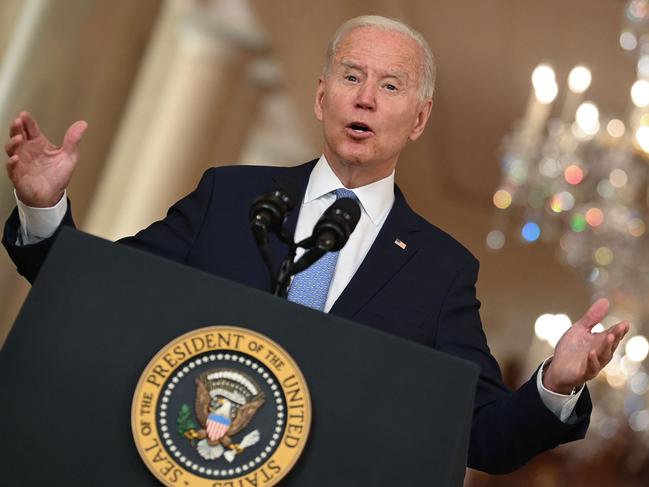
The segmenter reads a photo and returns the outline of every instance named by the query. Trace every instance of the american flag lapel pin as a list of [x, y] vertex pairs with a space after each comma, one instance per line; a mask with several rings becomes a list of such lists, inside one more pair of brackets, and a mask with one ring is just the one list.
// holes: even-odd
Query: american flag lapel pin
[[398, 238], [396, 238], [394, 242], [394, 244], [401, 248], [403, 250], [405, 250], [407, 245], [402, 241]]

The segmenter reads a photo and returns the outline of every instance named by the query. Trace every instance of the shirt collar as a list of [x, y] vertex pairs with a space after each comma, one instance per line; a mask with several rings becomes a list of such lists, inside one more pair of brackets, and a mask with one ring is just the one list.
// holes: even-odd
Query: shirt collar
[[[370, 218], [374, 225], [380, 224], [393, 205], [394, 199], [394, 184], [395, 174], [393, 170], [390, 175], [378, 181], [353, 189], [363, 209]], [[337, 189], [345, 187], [334, 173], [324, 155], [322, 155], [315, 166], [310, 175], [304, 197], [304, 203], [308, 203], [324, 196]]]

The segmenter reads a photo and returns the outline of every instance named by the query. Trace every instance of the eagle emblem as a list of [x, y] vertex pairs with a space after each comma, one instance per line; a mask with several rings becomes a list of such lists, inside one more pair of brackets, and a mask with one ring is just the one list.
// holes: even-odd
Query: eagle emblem
[[223, 456], [230, 464], [237, 455], [260, 440], [259, 430], [250, 431], [237, 444], [232, 438], [243, 432], [265, 401], [265, 395], [257, 383], [251, 377], [239, 370], [224, 368], [219, 368], [206, 371], [195, 378], [196, 392], [194, 412], [200, 427], [191, 420], [190, 407], [185, 404], [181, 407], [177, 420], [178, 432], [192, 442], [201, 456], [207, 460], [214, 460]]

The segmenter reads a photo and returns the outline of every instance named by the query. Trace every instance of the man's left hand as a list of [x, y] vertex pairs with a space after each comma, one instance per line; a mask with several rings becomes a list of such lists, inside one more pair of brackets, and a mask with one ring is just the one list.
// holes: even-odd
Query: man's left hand
[[596, 376], [610, 361], [616, 348], [629, 329], [629, 322], [623, 321], [618, 323], [601, 333], [593, 333], [591, 329], [604, 318], [609, 308], [609, 303], [604, 297], [594, 302], [582, 318], [573, 324], [571, 328], [562, 336], [555, 348], [555, 354], [543, 377], [543, 384], [548, 390], [562, 394], [570, 394], [577, 388]]

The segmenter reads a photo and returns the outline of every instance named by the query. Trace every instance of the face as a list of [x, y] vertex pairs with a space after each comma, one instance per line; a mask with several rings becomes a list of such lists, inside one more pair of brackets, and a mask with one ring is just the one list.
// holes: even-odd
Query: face
[[324, 154], [338, 176], [354, 172], [363, 176], [354, 178], [360, 185], [379, 180], [389, 175], [395, 167], [399, 155], [409, 140], [415, 140], [422, 134], [432, 106], [432, 100], [421, 100], [420, 93], [422, 54], [419, 45], [413, 40], [402, 34], [369, 27], [361, 27], [350, 32], [340, 43], [328, 73], [319, 80], [315, 103], [315, 115], [322, 122], [324, 139]]

